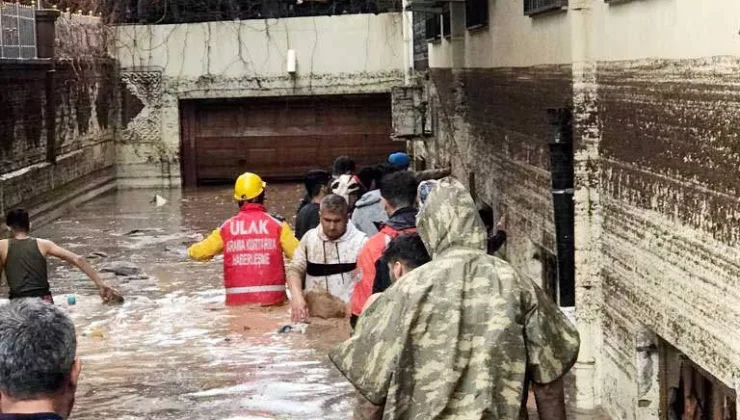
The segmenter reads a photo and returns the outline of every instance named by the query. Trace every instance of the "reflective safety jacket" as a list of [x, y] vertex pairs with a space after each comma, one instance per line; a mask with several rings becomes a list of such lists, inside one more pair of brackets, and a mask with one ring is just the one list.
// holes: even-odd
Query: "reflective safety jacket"
[[283, 254], [291, 258], [299, 243], [288, 224], [268, 214], [262, 204], [244, 204], [237, 216], [228, 220], [203, 241], [190, 247], [188, 251], [190, 258], [201, 261], [208, 260], [220, 253], [224, 253], [224, 284], [226, 291], [226, 305], [256, 304], [271, 305], [283, 303], [286, 297], [285, 290], [286, 281]]

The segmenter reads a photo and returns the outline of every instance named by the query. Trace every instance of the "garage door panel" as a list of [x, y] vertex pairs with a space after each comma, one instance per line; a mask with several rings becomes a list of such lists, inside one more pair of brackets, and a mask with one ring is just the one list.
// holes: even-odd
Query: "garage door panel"
[[193, 129], [183, 131], [193, 139], [182, 143], [189, 146], [195, 156], [193, 168], [183, 168], [184, 173], [196, 171], [185, 178], [205, 182], [211, 180], [230, 180], [247, 170], [254, 171], [267, 178], [299, 178], [309, 169], [329, 166], [338, 155], [352, 156], [360, 166], [383, 161], [389, 153], [398, 149], [399, 145], [390, 139], [391, 127], [390, 99], [388, 95], [358, 95], [354, 96], [333, 96], [302, 98], [256, 99], [222, 102], [193, 102], [189, 125]]
[[298, 137], [302, 136], [323, 135], [348, 135], [371, 134], [381, 134], [390, 135], [389, 128], [378, 124], [348, 124], [342, 121], [342, 124], [338, 123], [325, 123], [318, 125], [309, 127], [303, 126], [296, 126], [287, 124], [282, 126], [214, 126], [199, 130], [196, 136], [200, 138], [227, 137], [231, 138], [238, 137], [259, 137], [292, 136]]

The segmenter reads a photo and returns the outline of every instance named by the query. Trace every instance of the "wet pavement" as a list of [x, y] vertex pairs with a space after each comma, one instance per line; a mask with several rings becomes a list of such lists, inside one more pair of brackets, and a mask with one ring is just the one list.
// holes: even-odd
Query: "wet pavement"
[[[344, 321], [314, 323], [303, 333], [278, 333], [279, 329], [290, 322], [287, 308], [226, 308], [223, 303], [221, 259], [206, 263], [189, 262], [185, 257], [185, 246], [200, 239], [237, 211], [228, 188], [212, 188], [195, 191], [159, 191], [168, 203], [158, 208], [152, 201], [155, 191], [122, 191], [101, 197], [32, 234], [55, 241], [81, 255], [101, 253], [90, 261], [98, 267], [120, 261], [136, 264], [143, 272], [124, 277], [106, 273], [104, 279], [121, 290], [127, 301], [121, 306], [103, 306], [91, 282], [80, 271], [55, 263], [52, 267], [52, 289], [57, 304], [67, 309], [76, 323], [79, 334], [78, 353], [83, 362], [83, 373], [73, 418], [81, 420], [104, 419], [132, 420], [197, 419], [241, 420], [252, 419], [343, 419], [350, 418], [353, 388], [331, 364], [326, 355], [330, 347], [349, 336], [348, 326]], [[276, 214], [292, 216], [303, 189], [296, 185], [277, 185], [270, 188], [267, 207]], [[67, 303], [67, 294], [76, 295], [77, 303], [71, 306]], [[594, 418], [587, 414], [577, 416], [582, 420]]]

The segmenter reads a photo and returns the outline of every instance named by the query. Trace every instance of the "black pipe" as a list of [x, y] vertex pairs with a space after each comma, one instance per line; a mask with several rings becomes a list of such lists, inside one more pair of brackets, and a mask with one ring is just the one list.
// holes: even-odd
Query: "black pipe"
[[56, 112], [55, 75], [55, 71], [53, 68], [46, 72], [45, 82], [46, 98], [46, 107], [45, 111], [46, 115], [46, 127], [47, 155], [46, 159], [48, 163], [56, 164]]
[[575, 254], [574, 231], [574, 164], [572, 118], [572, 114], [569, 108], [548, 109], [554, 130], [553, 140], [550, 144], [552, 190], [557, 249], [558, 271], [558, 283], [557, 300], [560, 306], [570, 307], [575, 305]]

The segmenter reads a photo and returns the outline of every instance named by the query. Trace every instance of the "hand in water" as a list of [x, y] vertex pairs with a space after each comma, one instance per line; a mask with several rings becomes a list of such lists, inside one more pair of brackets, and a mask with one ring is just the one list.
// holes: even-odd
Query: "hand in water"
[[293, 322], [308, 322], [309, 318], [309, 310], [304, 297], [300, 295], [296, 295], [291, 297], [291, 317]]
[[104, 303], [121, 303], [125, 300], [118, 291], [111, 287], [107, 286], [102, 286], [104, 287], [99, 288], [99, 293]]

